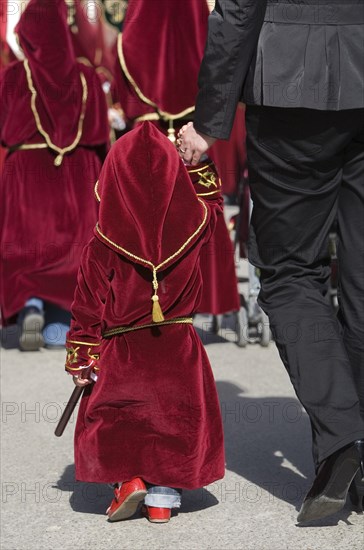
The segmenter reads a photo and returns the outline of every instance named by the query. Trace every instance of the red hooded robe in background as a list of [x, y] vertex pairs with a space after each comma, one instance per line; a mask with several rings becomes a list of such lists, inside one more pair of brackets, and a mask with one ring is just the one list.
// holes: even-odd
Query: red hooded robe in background
[[21, 18], [16, 29], [26, 61], [10, 64], [1, 75], [0, 92], [2, 105], [0, 121], [1, 142], [9, 151], [4, 165], [0, 189], [1, 195], [1, 248], [2, 252], [1, 303], [3, 320], [7, 320], [19, 312], [30, 297], [37, 297], [69, 310], [72, 301], [80, 255], [84, 246], [89, 239], [97, 216], [93, 195], [93, 188], [98, 176], [108, 141], [107, 109], [104, 94], [94, 69], [76, 63], [67, 22], [67, 10], [64, 0], [31, 0]]
[[[199, 199], [176, 149], [165, 136], [150, 123], [146, 122], [119, 139], [112, 148], [104, 164], [96, 190], [100, 203], [99, 218], [94, 237], [84, 251], [72, 310], [73, 318], [67, 339], [68, 357], [66, 369], [74, 375], [92, 358], [98, 358], [98, 381], [92, 386], [87, 386], [81, 401], [75, 433], [75, 454], [76, 478], [81, 481], [110, 483], [140, 477], [153, 484], [179, 488], [196, 489], [224, 477], [223, 433], [217, 393], [210, 365], [202, 343], [193, 326], [191, 316], [197, 309], [203, 291], [199, 257], [203, 245], [209, 240], [216, 221], [216, 204]], [[159, 318], [155, 317], [154, 307], [156, 300], [160, 306]]]
[[102, 15], [102, 5], [96, 4], [94, 13], [91, 9], [90, 3], [86, 0], [73, 0], [72, 4], [69, 4], [69, 15], [68, 20], [71, 30], [72, 41], [76, 57], [80, 61], [86, 64], [94, 67], [103, 81], [111, 82], [113, 78], [112, 71], [114, 67], [116, 51], [114, 47], [117, 36], [117, 31], [106, 24], [105, 19]]
[[[114, 71], [113, 98], [120, 103], [129, 124], [135, 124], [144, 120], [152, 120], [173, 139], [175, 131], [193, 117], [194, 104], [198, 89], [197, 78], [206, 40], [209, 9], [206, 0], [159, 0], [155, 2], [144, 0], [129, 0], [123, 32], [118, 39], [118, 58], [119, 66]], [[218, 314], [239, 310], [240, 305], [234, 261], [233, 247], [225, 224], [221, 191], [221, 183], [211, 162], [207, 161], [191, 169], [192, 180], [197, 186], [197, 192], [207, 199], [209, 195], [215, 200], [220, 195], [220, 210], [216, 225], [215, 234], [201, 255], [201, 266], [204, 282], [203, 295], [198, 311], [202, 313]]]

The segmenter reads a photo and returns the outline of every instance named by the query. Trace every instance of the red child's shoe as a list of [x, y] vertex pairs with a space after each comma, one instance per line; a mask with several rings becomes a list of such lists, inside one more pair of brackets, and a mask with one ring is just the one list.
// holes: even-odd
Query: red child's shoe
[[106, 512], [110, 521], [117, 521], [129, 518], [135, 513], [138, 507], [139, 503], [143, 500], [147, 493], [146, 486], [141, 478], [134, 478], [127, 482], [123, 482], [121, 487], [115, 488], [114, 493], [115, 496]]
[[155, 523], [166, 523], [170, 521], [171, 515], [171, 509], [169, 508], [155, 507], [144, 505], [142, 509], [143, 514], [150, 522]]

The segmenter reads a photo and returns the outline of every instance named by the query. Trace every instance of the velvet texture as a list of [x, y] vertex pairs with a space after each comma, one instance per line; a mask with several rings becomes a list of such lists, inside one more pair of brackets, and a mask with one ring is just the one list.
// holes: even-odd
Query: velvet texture
[[[119, 326], [143, 325], [151, 322], [150, 307], [152, 290], [150, 269], [117, 253], [114, 246], [94, 237], [84, 251], [72, 310], [73, 316], [67, 344], [69, 357], [67, 368], [72, 373], [93, 353], [99, 354], [99, 370], [97, 383], [86, 389], [80, 405], [75, 434], [75, 459], [77, 480], [93, 482], [125, 481], [138, 476], [153, 484], [192, 489], [211, 483], [224, 475], [223, 435], [218, 399], [209, 361], [199, 338], [191, 324], [158, 325], [103, 339], [104, 332]], [[166, 250], [165, 235], [169, 235], [171, 243], [180, 232], [181, 218], [171, 202], [171, 191], [177, 187], [186, 195], [182, 203], [177, 196], [181, 212], [185, 219], [200, 205], [187, 174], [173, 146], [154, 128], [145, 125], [120, 139], [114, 146], [100, 178], [101, 196], [101, 215], [106, 217], [108, 208], [109, 228], [123, 228], [128, 236], [129, 225], [135, 228], [134, 241], [137, 250], [150, 250], [158, 254]], [[209, 222], [190, 247], [162, 272], [159, 293], [166, 320], [188, 316], [196, 311], [201, 297], [202, 283], [199, 258], [202, 247], [210, 237], [215, 223], [215, 204], [208, 205]], [[161, 204], [171, 206], [176, 216], [156, 217], [156, 227], [162, 225], [163, 231], [151, 231], [149, 219], [144, 226], [136, 209], [141, 205], [141, 214], [149, 215], [142, 206], [146, 196], [153, 202], [153, 194], [148, 194], [148, 188], [159, 189], [158, 197]], [[112, 179], [109, 170], [120, 154], [125, 170], [135, 175], [135, 165], [141, 163], [153, 137], [152, 150], [156, 158], [151, 160], [165, 168], [165, 178], [162, 170], [147, 171], [141, 167], [138, 179], [126, 178], [116, 170]], [[132, 194], [135, 198], [128, 205], [137, 218], [122, 217], [127, 210], [122, 202], [131, 200]], [[124, 140], [128, 147], [132, 138], [135, 143], [124, 157]], [[109, 184], [116, 206], [105, 199], [109, 196]], [[142, 201], [138, 201], [138, 187], [143, 196]], [[117, 189], [121, 195], [116, 202]], [[135, 192], [129, 194], [128, 186]], [[150, 159], [144, 159], [148, 167]]]
[[[119, 36], [119, 51], [118, 64], [114, 72], [113, 98], [121, 104], [130, 125], [136, 125], [138, 117], [151, 114], [161, 117], [154, 123], [166, 132], [168, 127], [168, 119], [173, 118], [176, 132], [185, 121], [183, 117], [193, 118], [193, 112], [181, 116], [184, 110], [194, 106], [197, 89], [197, 77], [205, 43], [209, 10], [207, 2], [192, 0], [173, 2], [166, 0], [158, 1], [158, 11], [154, 2], [141, 2], [132, 0], [129, 4], [122, 39]], [[212, 239], [201, 256], [204, 286], [200, 312], [216, 314], [240, 309], [232, 247], [224, 220], [222, 201], [215, 196], [214, 199], [219, 201], [216, 230]], [[136, 91], [135, 84], [146, 98]], [[130, 80], [130, 76], [135, 81], [133, 86]], [[125, 68], [131, 74], [127, 75]]]
[[[61, 166], [54, 166], [55, 152], [48, 149], [22, 150], [10, 151], [5, 161], [0, 183], [2, 272], [1, 303], [3, 319], [7, 320], [18, 312], [32, 295], [69, 309], [72, 302], [80, 256], [83, 247], [90, 238], [97, 218], [97, 210], [93, 196], [93, 188], [101, 167], [101, 159], [105, 153], [108, 137], [107, 109], [105, 99], [98, 77], [92, 68], [81, 66], [87, 82], [88, 94], [82, 136], [78, 147], [64, 156]], [[42, 123], [56, 144], [69, 145], [75, 138], [81, 103], [80, 65], [76, 64], [68, 35], [69, 31], [65, 21], [64, 2], [30, 2], [18, 25], [38, 94], [37, 107]], [[1, 144], [10, 149], [23, 144], [44, 143], [44, 139], [38, 131], [30, 104], [31, 98], [23, 63], [17, 62], [10, 65], [1, 73], [0, 82], [1, 111], [0, 118]], [[63, 93], [66, 81], [60, 81], [60, 74], [67, 78], [67, 86], [77, 92], [77, 100]], [[57, 37], [57, 47], [51, 37]], [[68, 98], [69, 104], [64, 105], [64, 98]], [[49, 19], [44, 16], [49, 11]]]
[[119, 42], [119, 55], [121, 48], [127, 70], [142, 94], [149, 100], [152, 105], [140, 98], [120, 62], [120, 54], [115, 72], [114, 98], [120, 102], [128, 118], [132, 120], [147, 113], [162, 111], [171, 115], [178, 115], [188, 108], [194, 106], [197, 90], [197, 76], [204, 49], [207, 32], [208, 6], [206, 1], [186, 0], [181, 1], [161, 0], [157, 2], [130, 0], [125, 20], [121, 45]]
[[76, 136], [78, 123], [81, 111], [82, 88], [72, 44], [70, 32], [67, 23], [67, 8], [64, 0], [31, 0], [15, 28], [22, 49], [31, 69], [33, 82], [38, 92], [37, 105], [43, 127], [57, 146], [64, 147], [70, 144]]
[[91, 13], [88, 8], [88, 4], [79, 0], [75, 0], [75, 9], [74, 24], [71, 28], [71, 34], [74, 51], [77, 58], [84, 63], [89, 64], [95, 67], [102, 78], [106, 78], [110, 82], [112, 79], [112, 72], [114, 65], [115, 50], [110, 44], [106, 43], [104, 34], [107, 30], [103, 28], [105, 24], [100, 14], [99, 9], [96, 13], [97, 21], [90, 20]]
[[208, 313], [215, 315], [240, 310], [240, 299], [234, 261], [234, 248], [224, 219], [223, 200], [221, 193], [222, 186], [214, 163], [209, 160], [196, 166], [187, 168], [197, 194], [207, 202], [213, 202], [215, 206], [216, 223], [214, 232], [210, 240], [202, 247], [200, 261], [203, 284], [203, 291], [197, 312]]
[[245, 110], [241, 104], [239, 104], [236, 113], [231, 135], [228, 141], [220, 140], [216, 141], [209, 150], [209, 154], [215, 163], [222, 182], [222, 193], [229, 196], [237, 195], [240, 183], [243, 177], [244, 172], [247, 168], [246, 139], [245, 118]]
[[[156, 266], [162, 262], [169, 266], [191, 247], [207, 224], [208, 213], [202, 201], [197, 201], [195, 192], [182, 161], [172, 143], [150, 122], [144, 122], [115, 143], [103, 167], [97, 187], [97, 192], [101, 200], [100, 204], [99, 227], [104, 237], [97, 232], [97, 236], [106, 242], [118, 252], [130, 259], [130, 255], [125, 253], [122, 248], [139, 257], [131, 259], [144, 266], [150, 261]], [[203, 222], [202, 230], [193, 235]], [[182, 246], [184, 247], [180, 254], [174, 255]]]

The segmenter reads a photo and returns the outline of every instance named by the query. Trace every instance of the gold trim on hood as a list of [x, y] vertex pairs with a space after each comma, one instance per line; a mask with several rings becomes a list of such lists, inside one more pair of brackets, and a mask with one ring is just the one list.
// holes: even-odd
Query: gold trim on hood
[[[176, 120], [184, 117], [189, 114], [195, 110], [195, 105], [189, 107], [179, 113], [175, 114], [170, 113], [159, 109], [158, 105], [151, 100], [145, 96], [133, 78], [127, 67], [125, 59], [123, 52], [122, 43], [122, 33], [120, 33], [118, 37], [118, 42], [117, 46], [120, 65], [127, 79], [140, 99], [145, 103], [150, 106], [156, 109], [158, 116], [162, 119], [167, 121], [172, 120]], [[139, 121], [142, 118], [138, 117]]]
[[179, 248], [176, 252], [160, 263], [161, 264], [156, 265], [151, 261], [136, 255], [119, 245], [107, 237], [101, 230], [98, 223], [96, 225], [96, 230], [103, 240], [114, 247], [128, 257], [140, 263], [144, 264], [152, 270], [153, 276], [152, 284], [154, 293], [151, 298], [152, 302], [153, 302], [152, 315], [153, 322], [158, 323], [165, 321], [159, 302], [159, 298], [157, 293], [158, 289], [157, 271], [158, 271], [182, 253], [190, 243], [202, 230], [206, 224], [208, 216], [208, 211], [207, 207], [202, 199], [196, 198], [201, 204], [203, 208], [203, 220], [197, 228]]

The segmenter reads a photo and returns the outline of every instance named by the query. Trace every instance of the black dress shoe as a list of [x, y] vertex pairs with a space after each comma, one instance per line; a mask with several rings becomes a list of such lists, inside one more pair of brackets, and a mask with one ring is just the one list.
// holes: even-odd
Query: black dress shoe
[[297, 522], [306, 522], [321, 519], [336, 513], [344, 507], [346, 500], [349, 488], [358, 471], [360, 470], [360, 476], [364, 478], [364, 440], [357, 440], [351, 444], [337, 451], [331, 455], [321, 463], [318, 469], [317, 475], [311, 488], [304, 499], [302, 506], [297, 518]]
[[359, 513], [363, 513], [364, 509], [364, 481], [362, 478], [360, 470], [359, 470], [353, 480], [350, 486], [349, 491], [349, 497], [351, 504], [352, 509]]
[[17, 321], [20, 331], [19, 346], [22, 351], [36, 351], [44, 346], [44, 340], [42, 335], [42, 331], [44, 324], [44, 313], [36, 307], [32, 306], [26, 306], [19, 314]]

